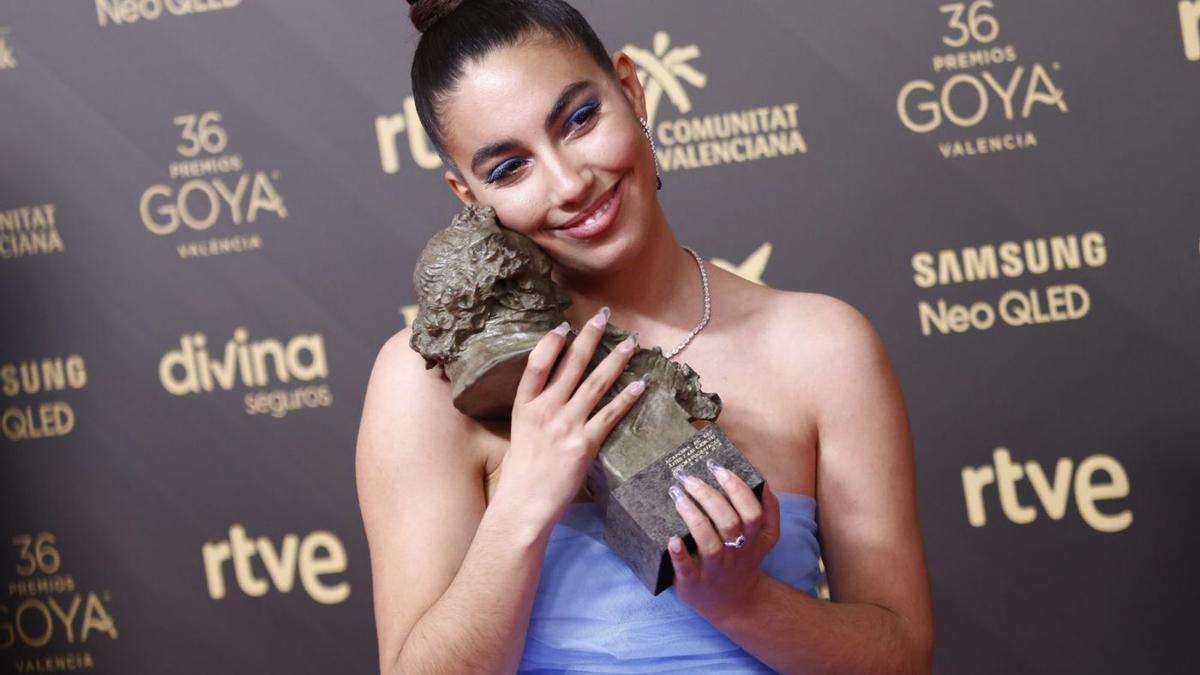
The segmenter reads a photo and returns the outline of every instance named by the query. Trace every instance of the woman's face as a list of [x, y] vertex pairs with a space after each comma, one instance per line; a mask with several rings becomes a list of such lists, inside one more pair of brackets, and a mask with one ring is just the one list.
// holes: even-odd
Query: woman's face
[[654, 159], [638, 117], [644, 115], [643, 93], [632, 61], [619, 51], [613, 60], [617, 78], [610, 77], [584, 50], [543, 36], [493, 51], [483, 60], [466, 65], [463, 76], [442, 107], [440, 119], [446, 150], [460, 171], [464, 180], [447, 170], [446, 181], [463, 202], [494, 207], [501, 225], [530, 237], [560, 265], [582, 272], [603, 269], [641, 244], [652, 207], [656, 207]]

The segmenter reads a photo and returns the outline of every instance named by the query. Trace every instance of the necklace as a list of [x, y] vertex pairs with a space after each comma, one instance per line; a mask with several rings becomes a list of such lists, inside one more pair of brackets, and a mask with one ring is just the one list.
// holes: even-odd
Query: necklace
[[685, 348], [692, 340], [708, 323], [710, 316], [710, 294], [708, 280], [704, 263], [702, 259], [696, 251], [687, 246], [681, 246], [686, 250], [695, 258], [700, 271], [702, 281], [704, 300], [703, 316], [699, 323], [694, 327], [677, 346], [668, 353], [662, 355], [668, 360]]

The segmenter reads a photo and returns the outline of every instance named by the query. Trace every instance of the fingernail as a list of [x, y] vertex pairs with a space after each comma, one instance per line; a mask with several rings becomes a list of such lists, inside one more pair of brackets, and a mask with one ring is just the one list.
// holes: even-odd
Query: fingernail
[[729, 478], [729, 472], [717, 463], [710, 457], [705, 460], [706, 465], [709, 470], [716, 478], [719, 482], [723, 483]]
[[599, 327], [604, 327], [607, 322], [610, 312], [608, 307], [604, 305], [591, 320], [592, 325]]
[[626, 386], [629, 392], [634, 395], [640, 395], [644, 391], [646, 383], [644, 379], [640, 379], [632, 382]]
[[686, 485], [690, 488], [694, 489], [700, 485], [701, 480], [677, 468], [672, 471], [675, 478]]
[[622, 352], [628, 352], [632, 351], [636, 342], [634, 335], [628, 335], [618, 346], [618, 350]]
[[569, 322], [564, 321], [551, 332], [553, 332], [561, 336], [565, 336], [570, 329]]
[[669, 542], [669, 547], [672, 552], [676, 554], [680, 553], [682, 549], [682, 544], [681, 540], [676, 537], [672, 537]]
[[673, 500], [677, 503], [684, 498], [684, 491], [677, 485], [672, 484], [668, 489], [669, 494]]

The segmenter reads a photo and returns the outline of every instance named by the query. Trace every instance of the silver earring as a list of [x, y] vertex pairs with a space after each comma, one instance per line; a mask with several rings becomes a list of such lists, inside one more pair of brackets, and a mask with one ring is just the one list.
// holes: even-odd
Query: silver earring
[[645, 134], [649, 141], [654, 159], [655, 165], [657, 189], [662, 190], [662, 181], [654, 141], [646, 119], [639, 117], [639, 121], [643, 128]]

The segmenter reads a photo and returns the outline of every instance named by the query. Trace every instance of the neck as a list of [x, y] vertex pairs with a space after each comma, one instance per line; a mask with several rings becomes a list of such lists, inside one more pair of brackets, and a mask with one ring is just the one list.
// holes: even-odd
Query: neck
[[646, 238], [631, 255], [601, 270], [585, 272], [569, 271], [556, 266], [557, 279], [572, 300], [565, 313], [567, 319], [577, 330], [603, 306], [608, 306], [611, 312], [610, 322], [623, 330], [639, 332], [639, 344], [644, 347], [659, 345], [666, 351], [673, 349], [699, 321], [703, 313], [703, 291], [699, 269], [693, 256], [679, 245], [660, 211], [657, 226], [649, 227]]

